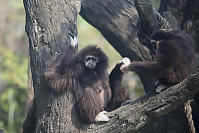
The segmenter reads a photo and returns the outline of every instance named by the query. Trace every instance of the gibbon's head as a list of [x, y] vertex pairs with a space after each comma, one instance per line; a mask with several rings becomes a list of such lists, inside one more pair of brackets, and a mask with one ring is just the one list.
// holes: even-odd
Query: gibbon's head
[[170, 37], [171, 37], [172, 32], [164, 30], [165, 29], [162, 29], [157, 31], [153, 34], [152, 35], [151, 40], [158, 41], [164, 40], [169, 38]]
[[157, 50], [159, 46], [160, 42], [166, 40], [171, 37], [171, 32], [167, 31], [163, 29], [157, 31], [153, 34], [152, 35], [150, 43], [150, 49], [151, 47], [150, 51], [151, 50], [153, 54], [156, 54]]
[[94, 70], [95, 69], [104, 69], [108, 67], [108, 59], [106, 55], [101, 49], [102, 48], [98, 48], [97, 46], [94, 45], [94, 46], [89, 45], [91, 46], [88, 46], [84, 48], [80, 51], [78, 55], [81, 60], [84, 64], [86, 68]]

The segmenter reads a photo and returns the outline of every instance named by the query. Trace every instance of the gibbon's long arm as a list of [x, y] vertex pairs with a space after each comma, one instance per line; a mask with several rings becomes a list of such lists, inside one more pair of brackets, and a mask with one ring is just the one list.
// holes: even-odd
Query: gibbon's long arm
[[68, 46], [70, 47], [67, 47], [63, 53], [64, 54], [59, 55], [49, 66], [45, 71], [44, 74], [45, 78], [48, 83], [49, 86], [54, 90], [58, 92], [62, 92], [68, 88], [72, 87], [74, 82], [72, 77], [77, 73], [75, 70], [79, 68], [75, 66], [73, 67], [70, 66], [73, 65], [73, 61], [75, 58], [75, 50], [72, 46]]
[[133, 71], [137, 73], [143, 73], [143, 74], [157, 78], [157, 77], [161, 77], [162, 74], [165, 74], [165, 70], [163, 68], [165, 67], [161, 67], [161, 65], [155, 61], [150, 62], [150, 61], [143, 62], [139, 61], [135, 61], [133, 62], [132, 62], [127, 66], [121, 68], [122, 71], [124, 72]]
[[[109, 76], [109, 84], [112, 92], [112, 96], [110, 101], [108, 105], [106, 110], [111, 111], [121, 106], [121, 104], [125, 102], [127, 100], [129, 100], [129, 94], [127, 89], [122, 87], [121, 83], [122, 81], [122, 79], [124, 74], [120, 69], [121, 66], [127, 63], [126, 61], [125, 63], [125, 57], [124, 59], [117, 63], [111, 72]], [[129, 62], [130, 64], [130, 59]]]

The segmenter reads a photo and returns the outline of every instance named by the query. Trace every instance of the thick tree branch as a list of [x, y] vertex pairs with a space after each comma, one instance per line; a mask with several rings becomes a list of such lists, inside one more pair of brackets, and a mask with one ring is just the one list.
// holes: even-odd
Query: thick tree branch
[[144, 33], [148, 35], [151, 35], [154, 31], [158, 29], [158, 24], [155, 12], [153, 9], [153, 7], [150, 2], [149, 0], [134, 0], [136, 8], [138, 12], [140, 20], [140, 30]]
[[150, 123], [164, 115], [172, 111], [177, 109], [177, 107], [182, 106], [185, 102], [189, 100], [199, 93], [199, 69], [197, 69], [197, 71], [189, 76], [189, 77], [180, 83], [176, 85], [171, 87], [159, 94], [155, 95], [145, 96], [135, 101], [131, 104], [121, 107], [118, 109], [110, 113], [109, 116], [111, 119], [108, 123], [100, 125], [94, 124], [96, 125], [92, 125], [92, 129], [89, 130], [89, 132], [105, 132], [116, 133], [137, 132], [145, 126]]
[[[138, 24], [138, 37], [140, 42], [145, 45], [149, 47], [150, 49], [150, 39], [152, 34], [156, 31], [160, 29], [164, 29], [169, 30], [176, 29], [177, 27], [175, 23], [175, 21], [174, 17], [172, 17], [171, 13], [167, 11], [164, 11], [164, 13], [166, 17], [167, 18], [161, 16], [159, 12], [155, 11], [149, 0], [134, 0], [136, 8], [138, 12], [140, 20]], [[169, 19], [169, 22], [166, 18], [171, 19], [171, 21]], [[171, 24], [169, 23], [171, 22]]]
[[138, 15], [134, 5], [131, 1], [127, 0], [119, 0], [116, 2], [113, 0], [85, 0], [82, 2], [82, 6], [81, 10], [80, 15], [91, 24], [99, 30], [102, 34], [111, 44], [123, 57], [127, 56], [131, 58], [131, 60], [150, 60], [150, 55], [148, 51], [144, 46], [140, 44], [137, 38], [137, 25]]

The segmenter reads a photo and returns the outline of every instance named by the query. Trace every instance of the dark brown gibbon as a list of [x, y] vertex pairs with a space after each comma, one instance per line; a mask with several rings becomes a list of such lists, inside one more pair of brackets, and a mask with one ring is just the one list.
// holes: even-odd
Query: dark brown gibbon
[[108, 59], [105, 53], [101, 49], [96, 46], [88, 46], [83, 49], [76, 54], [74, 47], [70, 45], [52, 64], [46, 69], [45, 73], [45, 78], [49, 86], [54, 90], [61, 93], [65, 92], [69, 90], [72, 90], [74, 96], [75, 108], [80, 118], [85, 122], [91, 123], [101, 121], [107, 121], [110, 119], [105, 115], [106, 111], [104, 110], [110, 111], [115, 109], [128, 99], [128, 94], [127, 90], [121, 87], [121, 82], [123, 74], [120, 70], [120, 66], [125, 65], [125, 59], [117, 63], [115, 67], [109, 76], [107, 71], [108, 65]]
[[141, 73], [157, 79], [157, 83], [156, 92], [160, 92], [165, 89], [180, 82], [184, 79], [196, 68], [197, 64], [196, 55], [195, 57], [194, 41], [189, 35], [181, 31], [174, 30], [169, 32], [170, 31], [159, 30], [153, 34], [152, 39], [151, 45], [154, 45], [153, 41], [154, 42], [157, 49], [154, 51], [155, 55], [155, 61], [147, 61], [143, 62], [139, 61], [132, 62], [128, 65], [122, 66], [121, 69], [124, 72], [133, 71], [137, 73]]

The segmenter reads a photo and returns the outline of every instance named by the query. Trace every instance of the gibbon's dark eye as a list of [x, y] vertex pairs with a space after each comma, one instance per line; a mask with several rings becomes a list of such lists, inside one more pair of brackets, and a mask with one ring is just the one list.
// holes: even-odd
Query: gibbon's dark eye
[[90, 58], [92, 57], [86, 57], [85, 61], [87, 62], [92, 59]]
[[86, 58], [85, 61], [88, 62], [89, 60], [89, 58]]
[[96, 62], [96, 58], [93, 58], [93, 61]]

